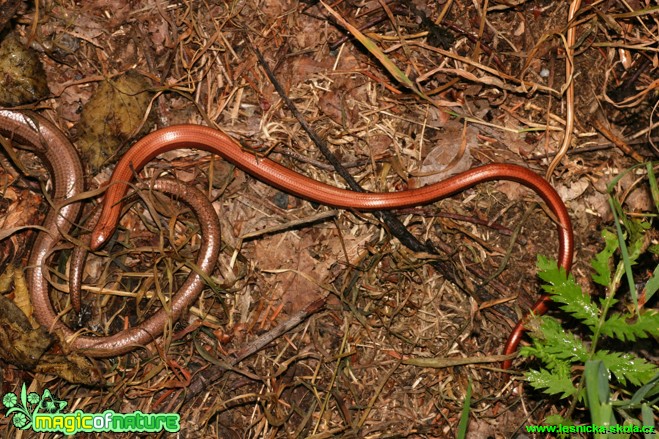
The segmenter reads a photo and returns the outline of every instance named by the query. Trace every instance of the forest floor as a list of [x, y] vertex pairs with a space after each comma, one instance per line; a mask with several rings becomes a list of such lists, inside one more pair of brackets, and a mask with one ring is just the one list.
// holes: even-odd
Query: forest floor
[[[601, 229], [612, 224], [606, 185], [640, 158], [657, 155], [657, 13], [630, 13], [652, 7], [641, 0], [592, 2], [557, 2], [542, 0], [505, 2], [345, 0], [329, 3], [280, 0], [193, 1], [129, 0], [47, 1], [38, 7], [19, 3], [2, 36], [13, 35], [37, 55], [45, 72], [48, 93], [31, 106], [57, 123], [81, 151], [89, 189], [101, 186], [129, 145], [153, 129], [184, 123], [215, 126], [239, 141], [244, 148], [330, 186], [348, 187], [299, 123], [305, 121], [365, 191], [396, 192], [433, 183], [484, 163], [519, 164], [547, 178], [569, 208], [575, 235], [574, 275], [585, 291], [598, 292], [591, 282], [590, 259], [603, 248]], [[51, 376], [4, 368], [3, 392], [18, 392], [25, 381], [33, 392], [47, 388], [73, 410], [180, 414], [181, 437], [265, 438], [286, 437], [455, 438], [468, 386], [472, 390], [468, 438], [525, 437], [525, 426], [538, 424], [563, 407], [526, 385], [522, 377], [530, 362], [516, 358], [509, 375], [501, 371], [500, 353], [513, 327], [539, 297], [536, 256], [557, 257], [558, 235], [552, 217], [535, 193], [514, 182], [490, 181], [429, 205], [393, 211], [420, 243], [432, 242], [436, 253], [408, 249], [375, 214], [325, 207], [284, 194], [206, 152], [179, 150], [160, 156], [140, 175], [145, 181], [164, 173], [205, 190], [221, 219], [223, 248], [212, 282], [195, 306], [156, 342], [124, 356], [95, 361], [108, 385], [78, 385]], [[122, 222], [121, 242], [88, 262], [85, 299], [86, 326], [111, 332], [136, 323], [160, 305], [150, 292], [174, 290], [187, 271], [181, 261], [199, 245], [182, 209], [177, 210], [187, 227], [152, 236], [145, 204], [137, 202]], [[636, 187], [633, 174], [618, 183], [626, 211], [648, 210], [647, 188]], [[380, 58], [347, 31], [341, 19], [360, 29], [383, 54]], [[92, 294], [95, 287], [134, 293], [142, 301]], [[24, 212], [26, 224], [37, 221], [45, 203], [37, 198]], [[267, 69], [298, 112], [299, 120], [275, 87]], [[28, 233], [12, 244], [28, 248], [32, 238]], [[27, 252], [4, 250], [19, 262]], [[52, 298], [66, 308], [67, 294]], [[3, 437], [15, 428], [5, 419]]]

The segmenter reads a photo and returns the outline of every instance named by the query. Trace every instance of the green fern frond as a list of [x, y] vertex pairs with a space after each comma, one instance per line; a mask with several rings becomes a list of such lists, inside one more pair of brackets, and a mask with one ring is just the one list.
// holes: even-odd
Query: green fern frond
[[647, 338], [651, 336], [659, 337], [659, 313], [655, 311], [648, 311], [638, 315], [635, 322], [631, 323], [629, 322], [634, 316], [630, 314], [623, 314], [617, 313], [611, 314], [601, 327], [601, 333], [606, 336], [618, 339], [622, 341], [634, 341], [638, 338]]
[[569, 375], [559, 375], [552, 371], [544, 369], [539, 370], [533, 370], [526, 372], [526, 378], [530, 385], [536, 389], [541, 390], [546, 394], [555, 395], [561, 394], [561, 398], [566, 398], [574, 395], [577, 391], [577, 389], [572, 382]]
[[[573, 400], [565, 418], [568, 422], [578, 402], [587, 403], [592, 423], [600, 425], [617, 423], [616, 415], [620, 413], [628, 421], [637, 418], [636, 413], [640, 408], [644, 426], [654, 426], [655, 419], [649, 407], [656, 404], [659, 386], [659, 366], [633, 353], [632, 343], [639, 339], [659, 339], [659, 311], [642, 309], [659, 290], [659, 266], [655, 269], [640, 295], [634, 280], [634, 267], [644, 254], [659, 255], [659, 245], [651, 242], [655, 235], [652, 231], [656, 226], [656, 215], [646, 215], [640, 218], [627, 215], [613, 189], [623, 176], [633, 171], [634, 167], [612, 180], [608, 187], [609, 201], [614, 218], [615, 231], [603, 230], [604, 249], [591, 261], [593, 282], [605, 287], [606, 293], [603, 298], [593, 299], [584, 293], [574, 278], [558, 267], [556, 262], [538, 256], [538, 275], [544, 283], [543, 288], [558, 306], [591, 331], [579, 331], [580, 337], [563, 329], [559, 321], [545, 317], [531, 319], [527, 324], [533, 344], [520, 350], [523, 355], [536, 357], [542, 364], [542, 369], [526, 372], [525, 377], [533, 387], [551, 395], [571, 396]], [[655, 205], [659, 208], [659, 187], [653, 171], [658, 163], [647, 163], [647, 170]], [[627, 284], [625, 294], [635, 306], [632, 312], [612, 310], [622, 297], [621, 284], [624, 280]], [[603, 350], [601, 344], [607, 337], [627, 345], [621, 347], [622, 352]], [[627, 392], [634, 395], [629, 399], [618, 399]], [[555, 417], [555, 421], [563, 423], [563, 418]], [[630, 386], [640, 387], [634, 393]], [[613, 376], [618, 383], [610, 382]]]
[[647, 234], [648, 230], [652, 229], [652, 225], [650, 222], [642, 220], [631, 220], [632, 226], [630, 232], [629, 245], [631, 262], [635, 263], [640, 255], [642, 255], [645, 249], [647, 248], [646, 241], [649, 237]]
[[606, 350], [598, 350], [593, 356], [592, 360], [602, 360], [604, 364], [615, 376], [620, 383], [626, 385], [627, 381], [636, 386], [640, 386], [648, 382], [659, 372], [659, 368], [655, 365], [644, 360], [632, 354], [628, 353], [611, 352]]
[[583, 343], [575, 334], [565, 331], [562, 326], [560, 321], [552, 317], [546, 316], [542, 316], [541, 321], [540, 330], [542, 334], [544, 349], [547, 353], [558, 359], [573, 362], [583, 362], [588, 359], [589, 351]]
[[533, 342], [530, 346], [521, 347], [520, 354], [526, 357], [534, 357], [541, 361], [547, 369], [555, 373], [559, 373], [569, 376], [573, 364], [580, 363], [588, 359], [589, 352], [587, 348], [577, 336], [564, 330], [558, 320], [549, 316], [542, 316], [534, 319], [529, 323], [530, 335]]
[[591, 265], [595, 272], [592, 277], [595, 282], [606, 287], [610, 286], [611, 282], [611, 258], [613, 254], [619, 247], [619, 242], [615, 234], [608, 230], [604, 229], [601, 234], [605, 242], [605, 248], [595, 256], [591, 263]]
[[588, 327], [593, 328], [598, 324], [599, 318], [599, 311], [597, 305], [593, 303], [589, 295], [583, 293], [582, 289], [575, 281], [573, 276], [567, 274], [564, 269], [558, 267], [556, 261], [549, 260], [543, 256], [539, 255], [537, 264], [538, 268], [538, 275], [546, 284], [542, 288], [552, 296], [553, 301], [560, 304], [560, 308], [572, 315]]
[[546, 345], [538, 343], [536, 346], [532, 346], [524, 347], [520, 350], [520, 354], [526, 357], [533, 357], [542, 362], [547, 369], [553, 372], [564, 371], [564, 375], [568, 376], [574, 361], [567, 360], [559, 358], [552, 352], [546, 349]]

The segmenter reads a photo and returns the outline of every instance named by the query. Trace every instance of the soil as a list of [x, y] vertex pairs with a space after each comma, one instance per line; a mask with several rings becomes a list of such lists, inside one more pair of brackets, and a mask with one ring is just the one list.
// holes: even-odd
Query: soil
[[[640, 157], [657, 157], [657, 20], [650, 15], [629, 17], [617, 2], [584, 2], [577, 17], [568, 24], [569, 3], [540, 0], [476, 3], [461, 1], [335, 1], [328, 6], [372, 40], [386, 56], [385, 63], [337, 22], [323, 3], [315, 1], [259, 0], [220, 1], [96, 0], [75, 3], [53, 0], [19, 5], [4, 29], [40, 57], [51, 93], [31, 105], [56, 123], [77, 145], [84, 134], [80, 118], [96, 91], [127, 75], [140, 75], [145, 94], [130, 129], [117, 128], [115, 112], [96, 117], [113, 148], [95, 154], [93, 146], [84, 149], [89, 189], [106, 182], [117, 158], [146, 131], [181, 123], [205, 124], [224, 130], [248, 148], [304, 175], [335, 186], [347, 187], [304, 130], [265, 72], [268, 67], [300, 114], [366, 191], [395, 191], [420, 186], [482, 163], [518, 163], [544, 176], [564, 140], [569, 107], [575, 116], [567, 153], [548, 178], [570, 209], [576, 240], [573, 274], [586, 291], [594, 292], [589, 261], [603, 246], [599, 231], [612, 222], [605, 185]], [[538, 424], [561, 408], [525, 385], [521, 374], [531, 364], [516, 359], [511, 375], [502, 372], [498, 361], [437, 368], [408, 365], [410, 358], [465, 358], [498, 355], [515, 323], [537, 299], [536, 255], [557, 256], [557, 229], [537, 196], [514, 183], [489, 182], [434, 204], [394, 212], [419, 242], [433, 241], [438, 255], [409, 250], [372, 214], [332, 209], [288, 196], [210, 155], [196, 151], [177, 151], [160, 157], [140, 176], [145, 180], [166, 173], [206, 191], [220, 216], [225, 247], [213, 277], [215, 288], [207, 288], [196, 306], [155, 343], [120, 358], [96, 362], [109, 387], [81, 386], [8, 368], [3, 369], [4, 391], [17, 391], [27, 379], [88, 412], [179, 412], [182, 437], [303, 437], [434, 438], [455, 437], [467, 388], [472, 390], [469, 438], [525, 437], [525, 426]], [[131, 325], [161, 304], [148, 292], [174, 290], [198, 243], [193, 219], [177, 206], [179, 226], [154, 237], [145, 205], [137, 203], [123, 221], [117, 245], [88, 262], [87, 285], [134, 292], [140, 301], [86, 293], [86, 325], [100, 331]], [[2, 208], [11, 224], [40, 222], [42, 200], [24, 205], [36, 185], [2, 173]], [[25, 262], [31, 235], [17, 235], [16, 241], [0, 243], [2, 267]], [[648, 211], [647, 188], [641, 187], [625, 199], [627, 211]], [[568, 27], [575, 29], [574, 73], [566, 79]], [[67, 251], [62, 251], [52, 265], [65, 273]], [[411, 82], [407, 85], [386, 66], [395, 65]], [[644, 8], [644, 1], [626, 2], [633, 11]], [[565, 96], [570, 83], [575, 90], [573, 103]], [[64, 309], [67, 295], [53, 293]], [[226, 362], [249, 353], [232, 367]], [[623, 192], [634, 182], [621, 180]], [[90, 144], [106, 144], [104, 136]]]

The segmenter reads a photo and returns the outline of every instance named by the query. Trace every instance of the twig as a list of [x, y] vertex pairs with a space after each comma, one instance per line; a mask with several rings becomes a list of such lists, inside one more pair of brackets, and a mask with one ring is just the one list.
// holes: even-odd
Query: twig
[[[279, 83], [259, 50], [252, 44], [253, 49], [266, 74], [283, 101], [296, 118], [302, 127], [336, 171], [346, 182], [351, 189], [358, 192], [364, 191], [328, 148], [327, 144], [308, 124], [295, 105], [286, 94], [283, 88]], [[398, 239], [402, 244], [415, 253], [435, 255], [444, 254], [449, 255], [454, 252], [453, 246], [438, 240], [434, 243], [429, 241], [422, 243], [413, 235], [409, 231], [398, 218], [391, 211], [374, 211], [374, 216], [384, 223], [391, 235]], [[478, 302], [482, 302], [481, 298], [465, 287], [464, 283], [454, 274], [455, 270], [450, 263], [436, 259], [428, 262], [448, 280], [465, 293], [473, 297]], [[491, 282], [490, 286], [500, 295], [505, 295], [509, 293], [508, 289], [499, 282]], [[466, 269], [474, 276], [481, 279], [488, 277], [475, 265], [469, 265]]]
[[[309, 125], [280, 85], [260, 51], [252, 44], [255, 53], [263, 69], [276, 90], [286, 105], [296, 118], [302, 127], [319, 149], [323, 155], [332, 165], [336, 171], [346, 182], [353, 191], [360, 192], [364, 192], [364, 190], [355, 180], [352, 176], [341, 164], [336, 157], [330, 150], [327, 145]], [[384, 222], [391, 234], [412, 251], [433, 254], [437, 254], [436, 249], [429, 243], [424, 244], [417, 240], [394, 214], [388, 211], [377, 211], [373, 213], [378, 219]], [[450, 268], [438, 261], [433, 261], [432, 265], [450, 281], [459, 286], [462, 284], [453, 276]]]
[[326, 219], [334, 217], [338, 214], [338, 210], [331, 210], [326, 212], [322, 212], [318, 214], [296, 220], [291, 221], [245, 234], [239, 237], [241, 241], [243, 241], [257, 237], [269, 234], [279, 233], [283, 231], [292, 229], [303, 225], [307, 225], [325, 220]]
[[593, 126], [598, 131], [605, 137], [609, 140], [623, 152], [631, 157], [635, 160], [640, 163], [644, 162], [643, 157], [631, 148], [625, 141], [610, 130], [600, 119], [601, 118], [596, 117], [592, 122]]
[[562, 144], [547, 170], [546, 177], [549, 180], [558, 164], [560, 163], [567, 153], [571, 142], [575, 119], [574, 116], [574, 46], [576, 42], [576, 25], [573, 21], [581, 4], [581, 0], [572, 0], [568, 14], [568, 25], [566, 47], [565, 75], [567, 83], [566, 98], [566, 117], [565, 132]]
[[234, 370], [239, 363], [269, 345], [272, 341], [276, 339], [297, 326], [309, 317], [319, 311], [324, 307], [326, 299], [322, 298], [312, 302], [289, 318], [258, 338], [248, 343], [239, 351], [233, 355], [214, 362], [214, 365], [206, 369], [195, 375], [190, 384], [186, 389], [187, 393], [176, 398], [166, 410], [169, 410], [180, 402], [187, 404], [207, 389], [210, 385], [218, 380], [228, 371], [232, 371], [243, 374], [241, 371]]

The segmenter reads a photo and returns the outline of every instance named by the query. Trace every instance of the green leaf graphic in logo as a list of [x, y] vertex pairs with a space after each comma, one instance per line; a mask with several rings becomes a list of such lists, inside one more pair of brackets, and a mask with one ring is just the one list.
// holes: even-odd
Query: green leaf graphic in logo
[[67, 401], [58, 400], [54, 398], [48, 389], [45, 389], [43, 395], [40, 400], [39, 404], [37, 408], [39, 412], [45, 412], [53, 414], [61, 412], [67, 405]]
[[36, 413], [43, 412], [54, 414], [59, 413], [67, 406], [67, 402], [55, 399], [48, 389], [44, 390], [42, 397], [37, 392], [31, 392], [28, 394], [24, 383], [20, 393], [20, 397], [13, 393], [8, 393], [3, 396], [2, 402], [7, 409], [6, 416], [8, 417], [13, 414], [12, 422], [15, 427], [25, 430], [31, 428], [33, 417]]
[[12, 421], [14, 425], [15, 426], [20, 429], [28, 429], [27, 424], [28, 424], [30, 420], [28, 416], [24, 413], [20, 412], [18, 413], [17, 413], [13, 416]]
[[[32, 414], [33, 410], [28, 409], [28, 405], [35, 406], [31, 401], [39, 399], [38, 394], [32, 392], [28, 398], [26, 386], [23, 384], [20, 396], [20, 400], [14, 393], [8, 393], [3, 396], [3, 403], [7, 409], [6, 416], [14, 414], [12, 421], [13, 425], [20, 429], [27, 429], [31, 427], [32, 423]], [[37, 395], [35, 399], [33, 395]]]
[[17, 396], [13, 393], [8, 393], [4, 395], [3, 400], [3, 404], [6, 408], [10, 409], [16, 405], [18, 401], [18, 400]]
[[27, 397], [27, 401], [31, 404], [37, 404], [41, 401], [41, 397], [35, 392], [31, 392]]

